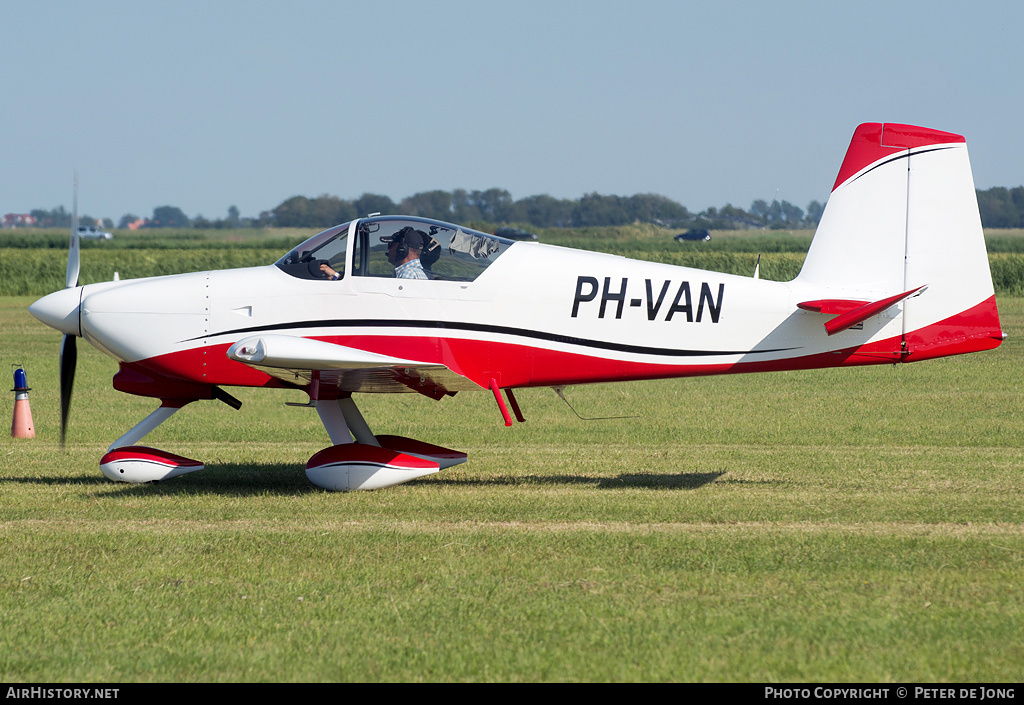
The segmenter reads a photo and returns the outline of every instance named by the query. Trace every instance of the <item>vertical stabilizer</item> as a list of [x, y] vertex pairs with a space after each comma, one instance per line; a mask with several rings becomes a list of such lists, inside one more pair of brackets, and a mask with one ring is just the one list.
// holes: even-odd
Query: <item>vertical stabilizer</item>
[[817, 298], [878, 300], [923, 286], [928, 289], [900, 304], [903, 324], [902, 356], [906, 361], [996, 347], [1002, 338], [966, 142], [962, 136], [914, 126], [886, 123], [867, 123], [856, 129], [801, 272], [793, 284]]

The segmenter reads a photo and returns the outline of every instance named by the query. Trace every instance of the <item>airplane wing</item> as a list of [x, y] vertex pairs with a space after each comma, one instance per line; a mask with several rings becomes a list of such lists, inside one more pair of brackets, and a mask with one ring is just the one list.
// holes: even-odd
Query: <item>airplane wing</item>
[[314, 339], [278, 334], [248, 336], [228, 348], [227, 356], [290, 384], [301, 386], [318, 386], [320, 391], [330, 388], [343, 392], [371, 392], [384, 393], [417, 392], [435, 399], [460, 391], [482, 389], [479, 385], [442, 364], [403, 359]]

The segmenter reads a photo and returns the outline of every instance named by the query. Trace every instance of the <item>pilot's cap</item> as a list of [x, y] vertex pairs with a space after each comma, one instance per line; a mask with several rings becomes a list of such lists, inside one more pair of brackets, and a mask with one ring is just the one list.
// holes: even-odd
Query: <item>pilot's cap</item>
[[419, 250], [423, 250], [424, 244], [428, 241], [427, 234], [423, 231], [417, 230], [411, 226], [407, 226], [389, 236], [382, 236], [379, 238], [382, 243], [400, 242], [404, 242], [408, 247]]

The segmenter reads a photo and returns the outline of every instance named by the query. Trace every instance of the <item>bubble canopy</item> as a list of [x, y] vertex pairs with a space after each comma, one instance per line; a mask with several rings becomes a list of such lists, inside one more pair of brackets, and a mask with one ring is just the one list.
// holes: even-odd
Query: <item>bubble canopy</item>
[[321, 265], [326, 265], [342, 278], [348, 276], [395, 277], [395, 266], [388, 253], [389, 244], [402, 232], [413, 235], [399, 238], [414, 247], [422, 242], [418, 256], [429, 280], [472, 281], [498, 259], [515, 241], [462, 226], [435, 220], [405, 216], [375, 216], [341, 224], [323, 231], [303, 242], [277, 261], [276, 266], [290, 275], [303, 279], [321, 280], [330, 278]]

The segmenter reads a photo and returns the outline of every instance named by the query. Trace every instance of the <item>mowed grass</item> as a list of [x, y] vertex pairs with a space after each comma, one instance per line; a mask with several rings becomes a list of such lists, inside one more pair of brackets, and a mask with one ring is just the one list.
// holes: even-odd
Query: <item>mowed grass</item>
[[[314, 411], [283, 406], [305, 398], [297, 392], [237, 390], [241, 411], [213, 401], [192, 403], [143, 442], [208, 462], [206, 470], [154, 485], [136, 487], [105, 481], [97, 464], [107, 445], [157, 405], [110, 389], [115, 363], [81, 343], [71, 426], [65, 448], [58, 443], [57, 335], [27, 315], [28, 298], [0, 298], [0, 346], [4, 363], [26, 364], [37, 438], [0, 440], [0, 678], [6, 682], [291, 681], [631, 681], [1020, 682], [1024, 673], [1024, 299], [1000, 299], [1003, 327], [1012, 336], [995, 351], [910, 365], [677, 380], [570, 388], [566, 395], [582, 416], [633, 418], [580, 421], [549, 388], [518, 392], [528, 422], [505, 429], [490, 393], [463, 394], [437, 403], [417, 395], [365, 396], [357, 400], [375, 430], [420, 438], [468, 451], [470, 462], [413, 483], [375, 492], [325, 493], [307, 483], [305, 459], [329, 443]], [[14, 394], [6, 393], [0, 409], [10, 419]]]

